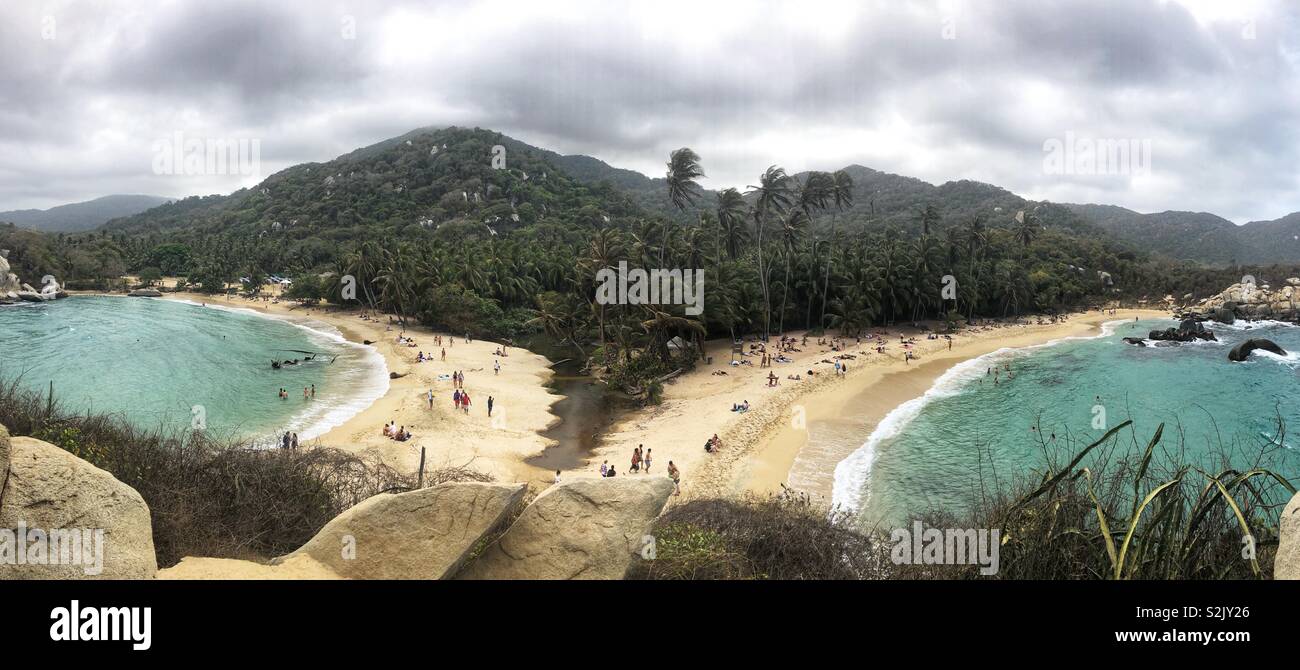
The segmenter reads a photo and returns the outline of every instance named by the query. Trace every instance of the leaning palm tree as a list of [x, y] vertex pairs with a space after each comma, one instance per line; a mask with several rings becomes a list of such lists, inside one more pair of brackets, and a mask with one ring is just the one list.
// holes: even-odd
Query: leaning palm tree
[[753, 210], [756, 230], [760, 281], [763, 296], [764, 322], [764, 341], [770, 336], [770, 308], [771, 304], [763, 246], [763, 234], [768, 214], [780, 215], [788, 209], [791, 203], [789, 177], [783, 168], [771, 165], [761, 177], [759, 186], [750, 185], [748, 193], [755, 199]]
[[[684, 147], [671, 152], [666, 177], [670, 202], [681, 212], [685, 212], [688, 206], [693, 206], [700, 193], [700, 188], [697, 180], [705, 175], [700, 165], [700, 157], [690, 148]], [[660, 253], [660, 266], [664, 264], [665, 251], [668, 246], [671, 233], [671, 221], [665, 226], [663, 242]]]
[[792, 259], [796, 248], [805, 230], [809, 225], [810, 218], [803, 209], [794, 209], [782, 220], [782, 242], [784, 247], [785, 265], [785, 275], [783, 283], [783, 296], [779, 316], [778, 331], [784, 335], [784, 318], [786, 310], [789, 290]]
[[[836, 238], [836, 221], [838, 214], [846, 208], [851, 207], [854, 201], [852, 190], [854, 185], [852, 178], [845, 170], [838, 170], [831, 176], [831, 184], [830, 199], [835, 208], [836, 212], [832, 217], [832, 239]], [[821, 315], [819, 326], [824, 327], [832, 255], [828, 252], [826, 262], [822, 296]]]

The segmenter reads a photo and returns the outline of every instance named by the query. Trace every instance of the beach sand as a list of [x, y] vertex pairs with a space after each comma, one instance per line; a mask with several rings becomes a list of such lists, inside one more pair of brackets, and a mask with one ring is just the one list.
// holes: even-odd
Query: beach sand
[[[767, 387], [768, 369], [758, 369], [758, 357], [746, 357], [753, 365], [731, 366], [730, 344], [724, 341], [707, 346], [714, 364], [702, 365], [666, 384], [663, 404], [642, 410], [616, 425], [592, 459], [584, 476], [597, 476], [598, 465], [607, 460], [626, 475], [633, 447], [642, 444], [654, 453], [653, 472], [663, 471], [671, 459], [682, 473], [681, 499], [747, 493], [779, 493], [801, 451], [808, 445], [808, 422], [841, 416], [850, 403], [865, 427], [860, 439], [843, 453], [816, 454], [814, 486], [803, 489], [821, 503], [829, 503], [834, 466], [865, 441], [871, 428], [898, 405], [924, 394], [939, 376], [956, 364], [1006, 347], [1025, 347], [1062, 338], [1097, 334], [1105, 321], [1168, 317], [1168, 312], [1153, 310], [1118, 310], [1115, 314], [1096, 312], [1072, 315], [1067, 321], [1053, 324], [1008, 325], [963, 330], [953, 337], [951, 350], [947, 339], [927, 340], [924, 332], [908, 327], [887, 328], [885, 354], [875, 353], [876, 340], [847, 340], [848, 373], [837, 377], [830, 359], [838, 353], [817, 345], [813, 337], [801, 353], [792, 353], [793, 363], [776, 363], [772, 369], [780, 379], [780, 386]], [[899, 335], [917, 338], [912, 349], [918, 360], [905, 361]], [[724, 445], [717, 454], [706, 453], [704, 443], [716, 432]], [[731, 411], [731, 405], [749, 400], [751, 409], [743, 414]], [[803, 376], [799, 382], [785, 378], [793, 373]], [[806, 373], [810, 368], [819, 373], [811, 378]], [[729, 373], [723, 377], [713, 373], [721, 369]]]
[[[606, 461], [627, 477], [632, 449], [640, 443], [652, 452], [652, 473], [665, 473], [670, 459], [682, 471], [682, 499], [780, 491], [807, 440], [806, 423], [841, 416], [849, 405], [869, 429], [895, 407], [924, 393], [940, 375], [957, 363], [1003, 348], [1030, 346], [1065, 337], [1092, 335], [1104, 321], [1167, 317], [1167, 312], [1152, 310], [1078, 313], [1062, 323], [976, 327], [958, 332], [949, 348], [948, 339], [926, 340], [925, 332], [910, 327], [872, 328], [871, 333], [884, 332], [885, 354], [875, 353], [876, 340], [844, 340], [844, 350], [835, 353], [812, 338], [787, 362], [760, 369], [758, 355], [735, 357], [753, 364], [732, 367], [731, 343], [725, 340], [707, 342], [706, 353], [714, 360], [665, 383], [663, 403], [627, 412], [607, 433], [585, 463], [561, 474], [563, 478], [599, 476], [599, 464]], [[419, 346], [396, 345], [399, 328], [386, 315], [364, 321], [359, 311], [183, 293], [171, 293], [168, 298], [254, 310], [292, 319], [311, 319], [331, 324], [351, 342], [371, 341], [391, 371], [405, 376], [390, 381], [389, 391], [368, 408], [311, 443], [357, 452], [374, 451], [390, 464], [415, 472], [422, 446], [426, 449], [427, 469], [464, 465], [506, 481], [521, 481], [545, 488], [555, 475], [525, 462], [555, 443], [541, 434], [560, 419], [549, 410], [560, 398], [544, 385], [551, 378], [550, 360], [522, 349], [510, 348], [505, 358], [494, 356], [497, 343], [459, 339], [448, 347], [452, 335], [442, 332], [443, 347], [434, 346], [434, 332], [418, 326], [405, 329]], [[824, 502], [829, 500], [834, 465], [852, 452], [819, 453], [801, 464], [816, 470], [806, 491]], [[456, 370], [464, 372], [473, 403], [469, 414], [453, 410], [451, 382], [437, 378]], [[398, 443], [381, 435], [382, 426], [391, 420], [413, 432], [413, 440]], [[836, 376], [831, 361], [838, 355], [851, 354], [846, 375]], [[905, 362], [899, 335], [916, 339], [911, 349], [918, 359]], [[704, 443], [716, 433], [724, 445], [718, 453], [705, 453]], [[487, 396], [494, 396], [496, 422], [486, 416]], [[434, 362], [414, 363], [419, 350], [436, 357]], [[731, 412], [733, 404], [749, 400], [749, 412]], [[768, 387], [768, 372], [776, 373], [780, 385]], [[425, 395], [432, 388], [435, 395], [432, 411]], [[493, 360], [502, 362], [500, 375], [493, 374]], [[447, 362], [438, 361], [442, 347], [447, 351]]]
[[[493, 354], [501, 345], [488, 341], [467, 342], [463, 333], [458, 337], [417, 326], [408, 326], [404, 332], [418, 344], [413, 348], [395, 341], [403, 329], [384, 314], [365, 321], [360, 310], [323, 307], [303, 307], [292, 301], [269, 302], [187, 293], [167, 293], [165, 298], [253, 310], [293, 320], [305, 319], [328, 323], [354, 344], [369, 341], [385, 361], [389, 371], [403, 376], [390, 380], [387, 393], [352, 418], [310, 442], [308, 446], [328, 446], [359, 453], [371, 451], [380, 455], [384, 462], [410, 472], [417, 472], [422, 446], [426, 451], [426, 470], [463, 466], [486, 473], [502, 481], [550, 483], [555, 473], [548, 474], [523, 462], [553, 444], [540, 433], [560, 420], [548, 410], [562, 397], [550, 393], [545, 385], [551, 374], [547, 358], [511, 346], [503, 358]], [[461, 371], [472, 402], [469, 413], [454, 409], [452, 382], [438, 377]], [[384, 437], [382, 429], [390, 420], [414, 434], [410, 441], [400, 442]], [[489, 395], [495, 400], [492, 419], [486, 414]], [[415, 363], [420, 351], [435, 360]], [[435, 395], [432, 410], [426, 395], [431, 389]], [[500, 360], [501, 372], [494, 373], [493, 362]], [[435, 345], [435, 335], [442, 335], [443, 346]], [[446, 362], [441, 361], [441, 350], [446, 349]]]

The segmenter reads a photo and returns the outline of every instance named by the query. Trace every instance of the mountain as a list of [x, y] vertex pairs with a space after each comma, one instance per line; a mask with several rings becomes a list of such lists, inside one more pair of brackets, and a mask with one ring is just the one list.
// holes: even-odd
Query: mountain
[[1213, 214], [1202, 212], [1170, 211], [1146, 214], [1113, 205], [1069, 204], [1065, 207], [1094, 223], [1103, 230], [1137, 249], [1177, 259], [1214, 265], [1290, 263], [1300, 259], [1300, 213], [1294, 213], [1272, 221], [1254, 221], [1239, 226], [1228, 220]]
[[11, 223], [27, 228], [44, 232], [80, 232], [96, 228], [112, 219], [134, 215], [160, 205], [170, 202], [169, 198], [144, 195], [110, 195], [88, 201], [58, 206], [44, 210], [29, 209], [0, 212], [0, 222]]

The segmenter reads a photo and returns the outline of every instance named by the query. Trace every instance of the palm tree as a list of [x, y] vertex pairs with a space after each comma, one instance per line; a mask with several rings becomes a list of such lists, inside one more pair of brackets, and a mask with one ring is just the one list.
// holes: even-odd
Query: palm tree
[[1014, 231], [1014, 239], [1022, 245], [1022, 254], [1027, 254], [1028, 247], [1036, 237], [1041, 228], [1041, 224], [1039, 219], [1035, 214], [1019, 211], [1016, 218], [1017, 225]]
[[[852, 206], [854, 200], [852, 191], [854, 184], [851, 176], [844, 170], [839, 170], [832, 174], [830, 198], [836, 210], [836, 214], [832, 216], [832, 239], [836, 238], [836, 221], [838, 214], [848, 207]], [[832, 255], [828, 253], [827, 256], [822, 296], [821, 315], [818, 325], [824, 327]]]
[[784, 336], [784, 318], [786, 310], [789, 288], [792, 257], [804, 230], [808, 227], [810, 219], [803, 209], [794, 209], [782, 220], [782, 239], [785, 250], [785, 277], [783, 283], [783, 295], [779, 317], [778, 329]]
[[970, 218], [965, 227], [965, 235], [968, 247], [968, 256], [972, 271], [973, 286], [968, 301], [968, 320], [973, 319], [975, 307], [979, 300], [980, 261], [982, 260], [982, 253], [988, 243], [988, 234], [982, 216], [977, 214]]
[[744, 222], [747, 206], [741, 193], [736, 188], [728, 188], [717, 194], [717, 217], [722, 230], [724, 244], [729, 258], [734, 260], [739, 254], [740, 248], [746, 236]]
[[931, 204], [926, 204], [918, 216], [918, 221], [921, 223], [923, 236], [929, 236], [932, 225], [936, 225], [940, 220], [940, 216], [937, 209]]
[[789, 178], [783, 168], [772, 165], [761, 176], [759, 186], [749, 186], [749, 194], [755, 196], [754, 213], [758, 251], [759, 273], [764, 305], [764, 342], [770, 337], [770, 295], [763, 246], [763, 232], [766, 225], [766, 217], [770, 214], [780, 215], [791, 205]]

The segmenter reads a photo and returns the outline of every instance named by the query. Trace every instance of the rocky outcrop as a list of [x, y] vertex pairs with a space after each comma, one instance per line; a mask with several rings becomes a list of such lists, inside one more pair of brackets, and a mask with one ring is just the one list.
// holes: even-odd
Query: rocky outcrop
[[521, 499], [526, 489], [525, 484], [449, 483], [400, 494], [382, 494], [369, 498], [332, 520], [304, 546], [290, 555], [272, 560], [271, 565], [288, 565], [298, 558], [307, 557], [342, 577], [356, 579], [443, 579], [455, 574], [470, 553], [490, 531], [497, 527]]
[[552, 486], [536, 498], [504, 534], [457, 577], [465, 579], [622, 579], [634, 560], [640, 560], [644, 536], [674, 490], [672, 482], [665, 476], [581, 479]]
[[1146, 347], [1146, 343], [1144, 339], [1139, 337], [1124, 337], [1123, 341], [1129, 344], [1142, 347]]
[[1279, 522], [1279, 532], [1280, 540], [1274, 563], [1274, 579], [1300, 580], [1300, 493], [1296, 493], [1281, 514]]
[[1288, 353], [1278, 345], [1270, 340], [1261, 338], [1259, 339], [1249, 339], [1233, 347], [1228, 354], [1228, 360], [1235, 362], [1241, 362], [1246, 360], [1252, 352], [1258, 349], [1284, 356]]
[[1192, 318], [1184, 318], [1177, 328], [1170, 327], [1162, 331], [1154, 330], [1149, 332], [1148, 339], [1156, 341], [1188, 342], [1200, 340], [1209, 341], [1218, 341], [1214, 333], [1204, 328], [1202, 323]]
[[1233, 284], [1219, 294], [1199, 301], [1193, 310], [1223, 323], [1231, 324], [1237, 319], [1270, 319], [1294, 321], [1300, 316], [1300, 278], [1288, 278], [1283, 285], [1275, 289], [1271, 286], [1245, 277], [1243, 282]]
[[132, 290], [128, 295], [131, 297], [161, 297], [162, 293], [155, 289], [144, 288]]
[[[0, 528], [11, 530], [26, 528], [28, 537], [23, 560], [0, 560], [0, 579], [145, 579], [154, 577], [157, 570], [149, 509], [137, 492], [108, 473], [55, 446], [31, 438], [17, 437], [9, 439], [7, 478], [0, 493]], [[51, 548], [57, 541], [67, 551], [61, 554]], [[73, 539], [81, 545], [75, 554], [70, 551]], [[0, 552], [16, 549], [0, 541]], [[37, 545], [43, 550], [40, 559], [35, 552]], [[81, 561], [71, 560], [77, 553]]]

